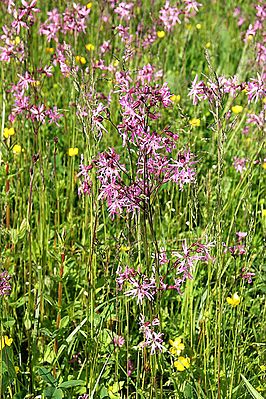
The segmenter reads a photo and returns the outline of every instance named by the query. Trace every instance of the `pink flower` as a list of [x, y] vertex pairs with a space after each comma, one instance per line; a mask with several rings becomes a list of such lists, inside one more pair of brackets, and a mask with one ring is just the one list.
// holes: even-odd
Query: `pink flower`
[[5, 296], [10, 294], [11, 290], [11, 286], [9, 282], [11, 278], [11, 277], [6, 270], [1, 273], [0, 274], [0, 296]]
[[160, 9], [159, 15], [159, 19], [161, 20], [165, 27], [167, 31], [171, 31], [176, 24], [180, 24], [181, 22], [180, 18], [179, 20], [179, 15], [183, 12], [176, 7], [171, 7], [169, 1], [166, 1], [164, 7]]
[[247, 160], [246, 158], [242, 158], [234, 157], [234, 160], [233, 165], [237, 172], [242, 173], [243, 173], [244, 170], [246, 170], [246, 166]]
[[117, 347], [121, 348], [124, 345], [125, 341], [124, 337], [119, 335], [118, 335], [114, 337], [113, 340], [114, 346]]

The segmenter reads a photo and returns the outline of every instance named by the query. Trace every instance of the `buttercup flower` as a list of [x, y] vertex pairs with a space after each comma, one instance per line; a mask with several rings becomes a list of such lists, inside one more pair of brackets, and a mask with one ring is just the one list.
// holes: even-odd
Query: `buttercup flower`
[[190, 366], [190, 358], [181, 356], [177, 358], [179, 359], [178, 360], [174, 362], [174, 365], [178, 372], [179, 371], [184, 371], [184, 370], [189, 368]]
[[20, 154], [22, 151], [22, 147], [20, 145], [16, 144], [17, 145], [14, 145], [13, 149], [13, 153], [16, 154]]
[[85, 57], [81, 56], [76, 56], [75, 58], [77, 63], [79, 63], [83, 65], [86, 64], [86, 60]]
[[92, 2], [88, 2], [90, 3], [87, 3], [86, 7], [87, 9], [91, 9], [92, 7]]
[[228, 303], [229, 304], [233, 307], [235, 307], [239, 305], [240, 303], [240, 298], [237, 293], [237, 292], [233, 294], [232, 297], [227, 297], [226, 299]]
[[95, 47], [93, 44], [89, 43], [85, 45], [85, 47], [88, 51], [92, 51], [96, 48]]
[[181, 337], [177, 337], [173, 342], [173, 340], [169, 340], [169, 342], [172, 347], [170, 348], [170, 352], [175, 355], [179, 356], [183, 350], [184, 350], [185, 346], [181, 341], [182, 341], [182, 339]]
[[73, 156], [78, 155], [78, 148], [74, 147], [76, 148], [72, 148], [72, 147], [68, 149], [68, 155], [72, 157]]
[[179, 95], [175, 95], [175, 94], [171, 96], [170, 99], [172, 101], [176, 103], [179, 103], [181, 99], [181, 96]]
[[243, 107], [239, 105], [234, 106], [232, 107], [232, 111], [234, 114], [238, 114], [242, 112], [243, 111]]
[[157, 37], [160, 38], [164, 38], [165, 36], [165, 32], [163, 31], [157, 31]]
[[4, 128], [3, 136], [6, 138], [15, 134], [15, 131], [13, 127], [9, 128]]
[[192, 127], [199, 127], [200, 125], [200, 119], [194, 118], [190, 120], [189, 123]]
[[4, 337], [3, 335], [0, 341], [0, 350], [1, 350], [6, 346], [11, 346], [11, 345], [13, 341], [13, 339], [8, 337], [8, 336], [5, 335]]

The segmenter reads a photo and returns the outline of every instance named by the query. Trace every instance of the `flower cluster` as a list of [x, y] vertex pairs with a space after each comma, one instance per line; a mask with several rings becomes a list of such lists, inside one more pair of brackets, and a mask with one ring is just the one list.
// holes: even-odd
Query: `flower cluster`
[[54, 40], [56, 42], [60, 41], [58, 37], [61, 31], [65, 36], [68, 32], [77, 34], [81, 32], [85, 33], [87, 24], [88, 16], [91, 10], [85, 6], [78, 3], [74, 3], [66, 8], [64, 12], [60, 13], [56, 8], [52, 10], [47, 12], [48, 18], [40, 27], [39, 31], [41, 35], [45, 35], [48, 41]]
[[183, 5], [183, 7], [178, 8], [175, 6], [170, 6], [170, 2], [167, 0], [165, 3], [164, 7], [160, 10], [159, 14], [159, 18], [162, 23], [167, 31], [171, 31], [176, 25], [177, 24], [181, 24], [181, 20], [179, 16], [184, 15], [186, 21], [190, 18], [195, 16], [202, 4], [201, 4], [194, 0], [184, 0]]
[[[152, 130], [152, 121], [159, 119], [159, 109], [169, 107], [172, 103], [170, 99], [171, 94], [166, 82], [162, 85], [156, 84], [150, 85], [151, 80], [158, 79], [162, 73], [156, 72], [150, 64], [138, 71], [137, 82], [133, 85], [130, 75], [121, 72], [116, 74], [116, 80], [118, 84], [118, 92], [120, 96], [121, 111], [123, 116], [122, 122], [116, 127], [122, 139], [123, 145], [129, 149], [129, 158], [135, 157], [136, 170], [129, 170], [120, 160], [120, 156], [112, 147], [107, 151], [98, 154], [93, 163], [97, 171], [97, 176], [100, 183], [100, 191], [99, 198], [107, 201], [108, 208], [110, 215], [120, 214], [125, 210], [130, 213], [143, 209], [150, 200], [151, 196], [164, 184], [170, 181], [177, 184], [181, 190], [186, 185], [195, 181], [194, 156], [189, 150], [180, 151], [174, 156], [178, 135], [167, 129], [160, 132]], [[102, 116], [96, 119], [102, 125]]]
[[11, 277], [8, 273], [7, 271], [2, 271], [4, 272], [0, 273], [0, 296], [5, 296], [10, 294], [11, 290], [11, 286], [9, 280], [10, 282]]
[[[167, 258], [166, 251], [163, 249], [158, 255], [160, 265], [168, 264], [167, 272], [160, 275], [158, 281], [156, 281], [155, 276], [148, 277], [147, 275], [141, 272], [140, 267], [136, 270], [127, 266], [123, 269], [120, 265], [117, 270], [117, 277], [116, 281], [119, 291], [123, 290], [125, 286], [130, 288], [123, 294], [130, 297], [136, 298], [138, 303], [142, 304], [144, 300], [153, 301], [155, 296], [160, 291], [175, 290], [181, 295], [181, 288], [187, 279], [192, 279], [192, 272], [195, 266], [198, 261], [205, 262], [214, 261], [209, 252], [209, 247], [212, 246], [212, 242], [208, 244], [194, 243], [188, 247], [184, 241], [180, 252], [172, 251], [172, 258], [171, 260]], [[173, 278], [174, 282], [168, 281]]]
[[5, 25], [2, 27], [3, 33], [0, 37], [2, 44], [0, 47], [0, 60], [8, 62], [12, 59], [22, 62], [25, 58], [25, 48], [24, 43], [21, 39], [22, 31], [25, 30], [29, 30], [34, 23], [34, 18], [35, 14], [41, 11], [35, 7], [37, 0], [32, 0], [30, 4], [24, 0], [21, 1], [22, 5], [18, 8], [16, 8], [14, 2], [12, 1], [8, 3], [7, 12], [12, 15], [13, 19], [10, 25]]
[[[36, 89], [40, 86], [40, 81], [33, 78], [33, 75], [26, 71], [24, 75], [18, 75], [19, 79], [17, 83], [12, 85], [10, 91], [13, 94], [14, 102], [9, 118], [12, 123], [19, 115], [23, 115], [27, 118], [40, 124], [44, 124], [48, 118], [48, 123], [50, 124], [54, 123], [58, 126], [58, 121], [63, 115], [58, 112], [57, 106], [52, 107], [54, 108], [49, 108], [42, 103], [36, 105], [36, 99], [38, 98], [38, 94]], [[42, 68], [37, 71], [40, 76], [40, 79], [42, 75], [51, 76], [50, 68]]]
[[144, 315], [140, 315], [140, 327], [139, 331], [143, 333], [144, 341], [138, 345], [142, 348], [146, 348], [144, 347], [150, 348], [151, 351], [151, 355], [155, 354], [157, 350], [158, 351], [162, 352], [163, 348], [163, 338], [162, 338], [164, 334], [160, 332], [156, 333], [154, 327], [160, 325], [159, 319], [155, 318], [151, 321], [145, 321], [145, 317]]

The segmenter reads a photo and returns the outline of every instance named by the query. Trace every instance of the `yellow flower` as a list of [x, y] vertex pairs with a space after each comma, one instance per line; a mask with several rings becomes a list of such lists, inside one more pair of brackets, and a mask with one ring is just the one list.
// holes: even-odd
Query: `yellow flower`
[[116, 67], [119, 65], [119, 60], [115, 60], [113, 63], [113, 66]]
[[17, 366], [14, 367], [15, 369], [16, 374], [18, 374], [20, 371], [19, 367]]
[[73, 156], [78, 155], [78, 148], [74, 147], [76, 148], [69, 148], [68, 151], [68, 155], [72, 157]]
[[46, 53], [49, 54], [53, 54], [54, 52], [54, 48], [52, 47], [47, 47], [46, 49]]
[[196, 24], [196, 29], [200, 30], [202, 26], [200, 25], [202, 24]]
[[86, 64], [86, 60], [85, 57], [81, 56], [76, 56], [75, 58], [77, 63], [84, 64], [82, 65]]
[[190, 366], [190, 358], [185, 357], [181, 356], [177, 358], [179, 359], [178, 360], [174, 362], [174, 366], [176, 367], [177, 371], [184, 371], [184, 370], [189, 368]]
[[95, 47], [93, 44], [89, 43], [85, 45], [85, 47], [88, 51], [92, 51], [96, 48]]
[[19, 36], [16, 36], [14, 41], [16, 45], [20, 44], [20, 40], [21, 41]]
[[6, 346], [11, 346], [11, 345], [13, 341], [13, 339], [8, 337], [9, 336], [2, 336], [1, 340], [0, 341], [0, 350], [1, 350]]
[[247, 39], [249, 43], [250, 42], [253, 41], [253, 35], [248, 35]]
[[129, 246], [123, 246], [123, 244], [120, 248], [120, 251], [123, 252], [127, 252], [131, 249], [130, 248]]
[[232, 107], [232, 111], [234, 114], [238, 114], [242, 112], [243, 111], [243, 107], [239, 105], [236, 105]]
[[4, 128], [3, 136], [6, 138], [15, 134], [15, 131], [13, 127], [9, 128]]
[[170, 100], [174, 102], [179, 103], [181, 99], [181, 96], [179, 95], [175, 95], [175, 94], [171, 96], [170, 99]]
[[182, 350], [183, 351], [185, 347], [185, 345], [180, 341], [182, 341], [182, 337], [178, 337], [173, 341], [174, 340], [169, 340], [169, 342], [172, 347], [170, 348], [170, 352], [175, 355], [179, 356]]
[[206, 48], [210, 48], [211, 47], [211, 43], [209, 42], [208, 41], [205, 45]]
[[20, 154], [22, 150], [22, 147], [20, 145], [16, 144], [17, 145], [14, 145], [13, 149], [13, 153], [16, 154]]
[[233, 307], [235, 307], [239, 305], [240, 303], [240, 298], [237, 293], [237, 292], [233, 294], [232, 297], [227, 297], [226, 299], [228, 303], [229, 304]]
[[266, 217], [266, 209], [262, 209], [262, 217]]
[[30, 83], [31, 85], [31, 86], [35, 87], [40, 86], [40, 81], [36, 80], [37, 81], [34, 81]]
[[265, 161], [262, 165], [262, 168], [266, 170], [266, 163]]
[[88, 3], [87, 3], [86, 7], [88, 8], [86, 9], [91, 9], [92, 8], [92, 4], [94, 3], [90, 2]]
[[264, 97], [262, 101], [265, 105], [266, 103], [266, 97]]
[[200, 125], [200, 119], [194, 118], [190, 120], [189, 123], [192, 127], [199, 127]]
[[163, 31], [157, 31], [157, 37], [160, 38], [164, 38], [165, 36], [165, 32]]

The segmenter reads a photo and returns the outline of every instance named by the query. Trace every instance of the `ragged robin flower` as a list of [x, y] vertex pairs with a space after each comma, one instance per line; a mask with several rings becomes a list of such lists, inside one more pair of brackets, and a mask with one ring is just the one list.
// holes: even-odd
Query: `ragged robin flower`
[[240, 303], [240, 297], [239, 297], [237, 292], [233, 294], [232, 297], [228, 297], [226, 298], [227, 302], [227, 303], [233, 307], [235, 307], [239, 305]]
[[184, 343], [180, 342], [182, 341], [182, 339], [181, 337], [177, 337], [173, 342], [173, 340], [169, 340], [169, 342], [172, 347], [170, 348], [170, 352], [174, 355], [175, 355], [179, 356], [184, 349], [185, 347]]
[[174, 362], [174, 365], [178, 372], [179, 371], [184, 371], [184, 370], [189, 368], [190, 366], [190, 358], [181, 356], [177, 358], [179, 359], [178, 360]]

